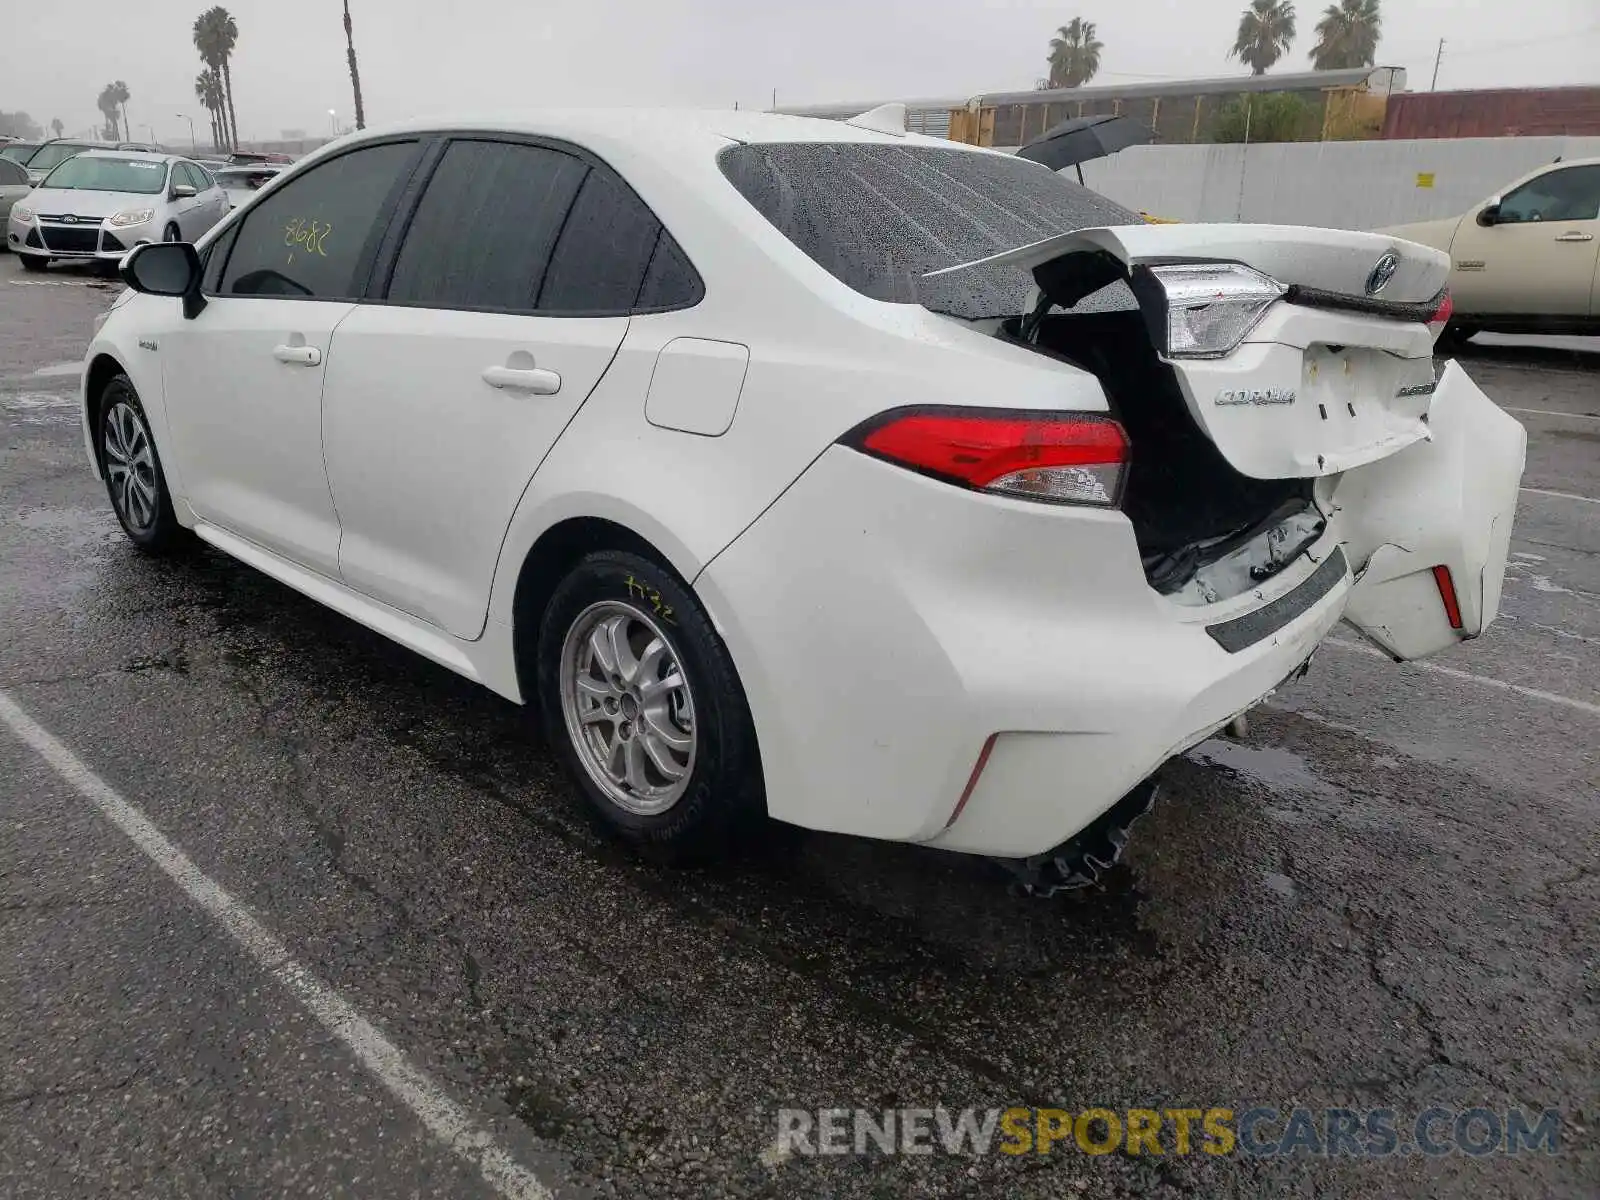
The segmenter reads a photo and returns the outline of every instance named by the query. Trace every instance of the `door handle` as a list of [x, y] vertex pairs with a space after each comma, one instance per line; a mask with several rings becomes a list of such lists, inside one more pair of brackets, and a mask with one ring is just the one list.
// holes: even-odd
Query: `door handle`
[[537, 368], [520, 369], [501, 366], [490, 366], [482, 372], [483, 381], [496, 389], [523, 391], [539, 395], [554, 395], [559, 391], [562, 381], [560, 375], [553, 371]]
[[1594, 240], [1593, 234], [1573, 231], [1559, 235], [1554, 240], [1561, 242], [1588, 242]]
[[320, 349], [314, 346], [300, 345], [277, 345], [272, 352], [274, 358], [281, 363], [311, 367], [318, 366], [323, 358]]

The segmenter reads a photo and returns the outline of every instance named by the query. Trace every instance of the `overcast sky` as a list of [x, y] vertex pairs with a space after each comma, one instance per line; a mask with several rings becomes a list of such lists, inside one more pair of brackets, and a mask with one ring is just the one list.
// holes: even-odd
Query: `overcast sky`
[[[351, 0], [369, 124], [434, 112], [505, 109], [552, 104], [664, 104], [767, 108], [775, 87], [780, 104], [950, 97], [1027, 87], [1044, 72], [1048, 42], [1055, 28], [1078, 15], [1095, 22], [1104, 45], [1099, 83], [1236, 74], [1243, 69], [1226, 55], [1246, 0], [816, 0], [784, 4], [749, 0]], [[191, 113], [204, 139], [207, 121], [192, 92], [199, 64], [189, 32], [202, 0], [48, 0], [11, 6], [0, 41], [0, 110], [24, 109], [43, 124], [58, 116], [74, 134], [99, 122], [94, 100], [106, 81], [126, 80], [133, 136], [180, 141], [189, 128], [176, 114]], [[1600, 0], [1383, 0], [1384, 32], [1377, 62], [1408, 68], [1413, 90], [1428, 88], [1437, 40], [1447, 39], [1439, 88], [1600, 83]], [[239, 128], [244, 139], [275, 138], [290, 128], [324, 133], [332, 107], [344, 124], [352, 117], [339, 0], [234, 0], [227, 4], [241, 30], [232, 75]], [[1300, 4], [1298, 39], [1277, 71], [1304, 70], [1322, 5]]]

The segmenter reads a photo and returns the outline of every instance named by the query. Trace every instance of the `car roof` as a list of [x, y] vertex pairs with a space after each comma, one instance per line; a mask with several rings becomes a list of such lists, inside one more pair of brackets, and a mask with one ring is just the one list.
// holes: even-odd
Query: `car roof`
[[105, 147], [96, 147], [84, 151], [79, 157], [110, 157], [140, 161], [163, 162], [187, 161], [180, 156], [164, 153], [129, 150], [121, 150]]
[[856, 127], [840, 121], [772, 113], [725, 110], [598, 108], [553, 108], [494, 114], [472, 114], [420, 118], [374, 128], [336, 140], [328, 146], [343, 146], [386, 136], [451, 132], [504, 133], [569, 139], [581, 145], [626, 144], [635, 151], [655, 156], [744, 142], [766, 143], [833, 142], [928, 145], [977, 153], [993, 153], [971, 145], [914, 134], [894, 134]]

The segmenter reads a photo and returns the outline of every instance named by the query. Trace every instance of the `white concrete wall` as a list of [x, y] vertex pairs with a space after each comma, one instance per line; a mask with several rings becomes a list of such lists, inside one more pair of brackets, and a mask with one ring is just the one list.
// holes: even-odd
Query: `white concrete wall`
[[[1086, 184], [1134, 210], [1183, 221], [1235, 221], [1313, 225], [1361, 230], [1460, 214], [1519, 176], [1556, 158], [1600, 157], [1600, 137], [1523, 137], [1515, 138], [1392, 140], [1241, 145], [1166, 145], [1135, 147], [1083, 165]], [[1433, 187], [1417, 187], [1418, 173], [1432, 172]]]

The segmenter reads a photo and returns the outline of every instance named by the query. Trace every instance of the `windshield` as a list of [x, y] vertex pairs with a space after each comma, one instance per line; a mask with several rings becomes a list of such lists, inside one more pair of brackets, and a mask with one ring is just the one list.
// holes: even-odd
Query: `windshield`
[[965, 271], [947, 279], [920, 280], [926, 272], [969, 262], [1082, 228], [1141, 223], [1138, 215], [1038, 164], [1009, 157], [917, 145], [901, 146], [878, 143], [739, 144], [720, 153], [719, 166], [736, 189], [797, 247], [849, 287], [881, 301], [913, 303], [968, 319], [1015, 315], [1022, 310], [1034, 279], [1027, 269], [1009, 265]]
[[8, 158], [19, 163], [26, 163], [28, 159], [38, 148], [38, 143], [17, 142], [0, 145], [0, 157]]
[[166, 162], [94, 155], [71, 158], [53, 170], [39, 186], [46, 189], [79, 190], [143, 194], [161, 193], [165, 185], [167, 166]]
[[25, 164], [31, 170], [47, 170], [54, 167], [63, 161], [90, 148], [87, 144], [65, 143], [50, 143], [41, 146]]

